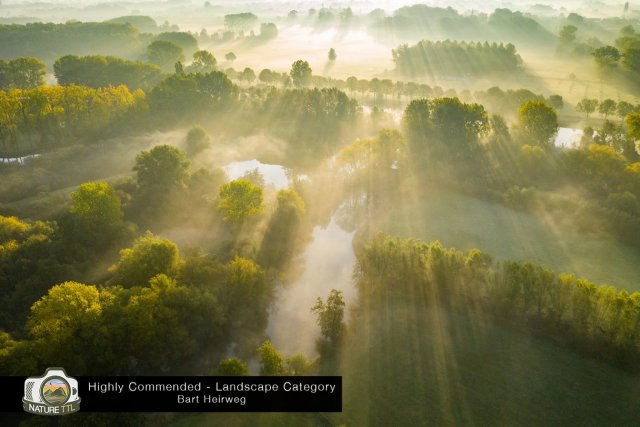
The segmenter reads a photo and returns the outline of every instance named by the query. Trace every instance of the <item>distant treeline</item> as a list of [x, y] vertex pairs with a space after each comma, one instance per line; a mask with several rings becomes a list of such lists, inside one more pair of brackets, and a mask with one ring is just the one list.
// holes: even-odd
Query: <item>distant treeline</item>
[[[5, 153], [37, 151], [56, 146], [65, 145], [118, 135], [131, 130], [142, 131], [148, 129], [165, 128], [193, 121], [195, 117], [209, 117], [214, 113], [218, 119], [218, 125], [232, 132], [265, 131], [294, 142], [301, 156], [309, 150], [319, 153], [340, 141], [336, 139], [347, 123], [353, 123], [360, 111], [357, 103], [340, 90], [334, 88], [312, 89], [279, 89], [274, 87], [241, 89], [230, 81], [221, 71], [170, 74], [146, 92], [140, 89], [132, 93], [125, 85], [109, 86], [130, 78], [133, 86], [152, 83], [143, 78], [157, 79], [159, 75], [155, 66], [102, 57], [64, 57], [56, 63], [56, 73], [63, 83], [79, 82], [100, 86], [96, 88], [71, 84], [64, 86], [40, 86], [32, 89], [0, 91], [0, 150]], [[219, 118], [225, 115], [243, 123], [240, 128]], [[105, 73], [91, 73], [92, 67]]]
[[500, 321], [505, 320], [549, 338], [588, 356], [603, 360], [620, 367], [637, 372], [640, 359], [640, 293], [629, 294], [626, 290], [619, 291], [610, 286], [599, 286], [571, 275], [558, 274], [527, 262], [512, 262], [494, 263], [490, 256], [477, 250], [463, 252], [442, 247], [438, 242], [427, 244], [414, 239], [404, 240], [378, 234], [358, 255], [356, 277], [360, 300], [358, 305], [373, 311], [396, 300], [410, 301], [413, 306], [425, 308], [434, 304]]
[[512, 72], [518, 70], [522, 62], [513, 44], [502, 44], [483, 42], [471, 43], [455, 41], [434, 41], [423, 40], [412, 46], [402, 45], [392, 51], [397, 71], [406, 76], [454, 76], [458, 77], [469, 76], [481, 76], [496, 73]]
[[497, 9], [491, 14], [476, 13], [468, 15], [463, 15], [451, 7], [447, 8], [433, 7], [420, 4], [400, 8], [391, 16], [378, 18], [371, 28], [381, 37], [387, 37], [411, 39], [418, 37], [436, 37], [440, 38], [453, 37], [460, 39], [472, 40], [481, 37], [488, 40], [497, 41], [511, 41], [524, 44], [551, 43], [556, 38], [534, 19], [519, 12], [515, 12], [508, 9]]
[[92, 23], [71, 22], [63, 24], [43, 23], [32, 23], [24, 25], [0, 25], [0, 57], [11, 58], [26, 56], [32, 56], [40, 58], [48, 62], [67, 54], [93, 54], [97, 53], [119, 55], [127, 57], [140, 48], [139, 34], [138, 30], [129, 24], [107, 23]]
[[[64, 24], [42, 23], [32, 23], [24, 25], [0, 25], [0, 58], [14, 58], [28, 56], [36, 57], [48, 63], [54, 62], [57, 58], [70, 54], [77, 55], [111, 55], [131, 59], [142, 59], [145, 55], [145, 49], [152, 41], [164, 41], [173, 43], [181, 48], [189, 56], [198, 49], [197, 39], [189, 32], [169, 31], [157, 34], [143, 33], [133, 26], [137, 20], [124, 17], [122, 21], [112, 22], [69, 22]], [[161, 29], [173, 29], [168, 26]]]

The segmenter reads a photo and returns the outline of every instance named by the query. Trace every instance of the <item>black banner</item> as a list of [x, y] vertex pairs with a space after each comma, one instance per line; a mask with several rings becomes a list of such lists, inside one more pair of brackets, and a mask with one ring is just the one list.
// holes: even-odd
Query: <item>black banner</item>
[[[116, 377], [77, 376], [77, 396], [79, 400], [79, 412], [342, 412], [342, 378], [335, 376], [306, 376], [276, 377], [250, 376], [246, 377], [162, 376]], [[38, 394], [45, 390], [38, 385], [29, 384], [28, 393], [25, 389], [25, 377], [6, 377], [1, 377], [0, 412], [21, 412], [28, 409], [31, 401], [39, 399]], [[34, 402], [30, 409], [38, 410]], [[40, 406], [49, 405], [41, 402]]]

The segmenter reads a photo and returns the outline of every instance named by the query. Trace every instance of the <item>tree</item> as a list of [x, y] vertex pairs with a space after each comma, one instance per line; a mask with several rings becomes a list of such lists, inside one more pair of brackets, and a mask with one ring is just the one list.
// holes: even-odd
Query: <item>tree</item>
[[555, 110], [543, 101], [527, 101], [521, 105], [518, 111], [518, 117], [519, 123], [525, 135], [533, 140], [537, 144], [542, 147], [548, 148], [553, 145], [552, 138], [558, 133], [558, 119]]
[[93, 227], [107, 227], [113, 224], [121, 222], [123, 217], [120, 200], [116, 194], [115, 190], [107, 182], [89, 182], [80, 185], [77, 190], [71, 193], [72, 203], [69, 209], [70, 213], [79, 218], [81, 218]]
[[258, 78], [261, 82], [266, 83], [270, 83], [275, 82], [279, 78], [279, 74], [269, 69], [263, 69], [259, 74]]
[[239, 78], [240, 81], [244, 81], [250, 84], [256, 79], [256, 77], [255, 72], [251, 69], [252, 68], [246, 67], [240, 75]]
[[266, 39], [270, 39], [275, 38], [278, 36], [278, 29], [275, 23], [262, 23], [260, 27], [260, 33], [259, 37], [266, 40]]
[[338, 342], [342, 336], [345, 326], [343, 319], [344, 315], [345, 302], [342, 292], [332, 288], [327, 298], [326, 302], [319, 297], [310, 311], [316, 315], [316, 321], [321, 330], [322, 337], [334, 343]]
[[171, 32], [165, 32], [161, 33], [156, 36], [155, 40], [161, 41], [165, 41], [170, 42], [181, 48], [183, 52], [190, 56], [191, 55], [198, 50], [198, 43], [195, 37], [191, 33], [187, 32], [182, 32], [175, 31]]
[[630, 103], [625, 101], [621, 101], [617, 103], [616, 111], [616, 115], [622, 120], [624, 120], [629, 113], [633, 112], [634, 108], [634, 106]]
[[294, 86], [299, 87], [307, 86], [311, 83], [312, 71], [307, 61], [297, 60], [292, 65], [290, 72], [290, 76]]
[[581, 112], [585, 112], [586, 116], [587, 121], [589, 117], [589, 114], [593, 113], [596, 109], [598, 105], [598, 101], [596, 99], [592, 99], [584, 98], [577, 104], [576, 105], [576, 111]]
[[252, 28], [258, 21], [258, 17], [252, 13], [246, 13], [229, 14], [224, 16], [224, 23], [227, 28], [243, 30], [248, 30]]
[[58, 339], [69, 338], [77, 330], [88, 326], [99, 317], [101, 311], [100, 292], [95, 286], [90, 286], [75, 282], [65, 282], [51, 288], [48, 293], [33, 305], [28, 324], [28, 330], [34, 337], [49, 337]]
[[88, 182], [80, 185], [71, 195], [72, 203], [69, 209], [69, 217], [62, 221], [65, 231], [65, 235], [72, 238], [88, 247], [100, 248], [118, 238], [124, 230], [123, 213], [120, 199], [113, 188], [107, 182]]
[[198, 126], [193, 126], [188, 132], [186, 138], [185, 144], [186, 152], [192, 157], [209, 148], [210, 148], [211, 144], [210, 137], [202, 127]]
[[560, 30], [559, 35], [562, 40], [566, 42], [572, 42], [576, 39], [576, 35], [575, 35], [578, 29], [578, 28], [572, 25], [565, 25], [567, 26], [563, 26]]
[[631, 137], [635, 140], [640, 140], [640, 112], [634, 112], [626, 115], [626, 123], [628, 132]]
[[137, 181], [142, 193], [152, 195], [164, 195], [171, 189], [183, 187], [186, 183], [189, 175], [189, 160], [184, 152], [172, 146], [166, 145], [159, 145], [148, 151], [142, 151], [136, 156], [134, 170], [137, 175]]
[[35, 88], [44, 84], [44, 78], [46, 74], [47, 68], [45, 64], [37, 58], [29, 57], [22, 57], [8, 61], [0, 60], [0, 89], [4, 90], [15, 89], [30, 89]]
[[239, 359], [235, 358], [228, 358], [220, 361], [217, 370], [217, 375], [226, 376], [244, 376], [248, 375], [248, 368], [246, 363]]
[[331, 61], [335, 61], [337, 57], [336, 53], [334, 48], [330, 48], [329, 52], [328, 53], [328, 60]]
[[247, 220], [260, 214], [264, 210], [263, 199], [263, 189], [246, 180], [235, 180], [220, 186], [218, 210], [222, 212], [224, 220], [235, 226], [240, 226]]
[[290, 188], [286, 190], [280, 190], [277, 195], [277, 207], [271, 218], [263, 239], [258, 258], [261, 265], [268, 267], [272, 267], [280, 270], [285, 263], [291, 259], [296, 238], [301, 219], [305, 211], [305, 206], [304, 202], [296, 192]]
[[260, 375], [271, 376], [286, 375], [287, 373], [284, 356], [267, 340], [257, 349], [260, 359]]
[[180, 260], [178, 248], [176, 244], [168, 240], [157, 237], [150, 232], [147, 232], [136, 240], [131, 248], [127, 248], [120, 251], [120, 258], [117, 264], [108, 269], [114, 274], [110, 283], [127, 287], [138, 286], [143, 286], [147, 284], [151, 278], [160, 274], [164, 274], [170, 277], [175, 276], [177, 273]]
[[556, 110], [561, 110], [564, 106], [563, 96], [555, 94], [548, 97], [548, 104]]
[[621, 56], [619, 50], [612, 46], [607, 46], [596, 49], [592, 54], [592, 55], [599, 66], [603, 68], [612, 68], [616, 66]]
[[236, 56], [233, 52], [227, 52], [229, 53], [225, 54], [225, 58], [226, 60], [231, 62], [238, 58]]
[[156, 40], [147, 47], [147, 57], [149, 62], [157, 65], [166, 71], [171, 70], [176, 62], [180, 62], [184, 60], [183, 49], [179, 46], [172, 42], [163, 40]]
[[216, 59], [211, 52], [204, 50], [199, 50], [193, 53], [193, 60], [192, 64], [188, 68], [188, 72], [195, 72], [206, 73], [211, 72], [216, 70], [216, 66], [217, 62]]
[[605, 119], [606, 119], [608, 115], [615, 113], [617, 104], [614, 100], [610, 99], [606, 99], [602, 101], [601, 101], [598, 107], [598, 110], [600, 114], [604, 115]]

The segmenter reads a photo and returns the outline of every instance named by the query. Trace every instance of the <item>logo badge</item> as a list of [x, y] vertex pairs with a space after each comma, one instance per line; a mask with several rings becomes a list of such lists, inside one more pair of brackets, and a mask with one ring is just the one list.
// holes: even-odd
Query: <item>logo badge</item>
[[25, 411], [33, 414], [44, 415], [63, 415], [77, 412], [80, 408], [80, 398], [78, 394], [78, 382], [73, 378], [68, 376], [63, 368], [48, 368], [42, 377], [30, 377], [25, 380], [23, 403], [23, 407]]

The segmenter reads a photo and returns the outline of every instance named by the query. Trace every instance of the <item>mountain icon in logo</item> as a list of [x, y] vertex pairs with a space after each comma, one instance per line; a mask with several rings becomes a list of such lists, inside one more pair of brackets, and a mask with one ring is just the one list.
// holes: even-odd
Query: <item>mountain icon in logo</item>
[[23, 407], [25, 411], [33, 414], [44, 415], [63, 415], [77, 412], [80, 408], [80, 398], [78, 395], [78, 384], [77, 380], [67, 375], [63, 368], [48, 368], [43, 376], [39, 377], [30, 377], [25, 380], [24, 390]]
[[43, 386], [42, 392], [44, 400], [48, 403], [54, 405], [58, 405], [64, 403], [68, 399], [69, 393], [69, 385], [64, 379], [60, 378], [50, 378]]

